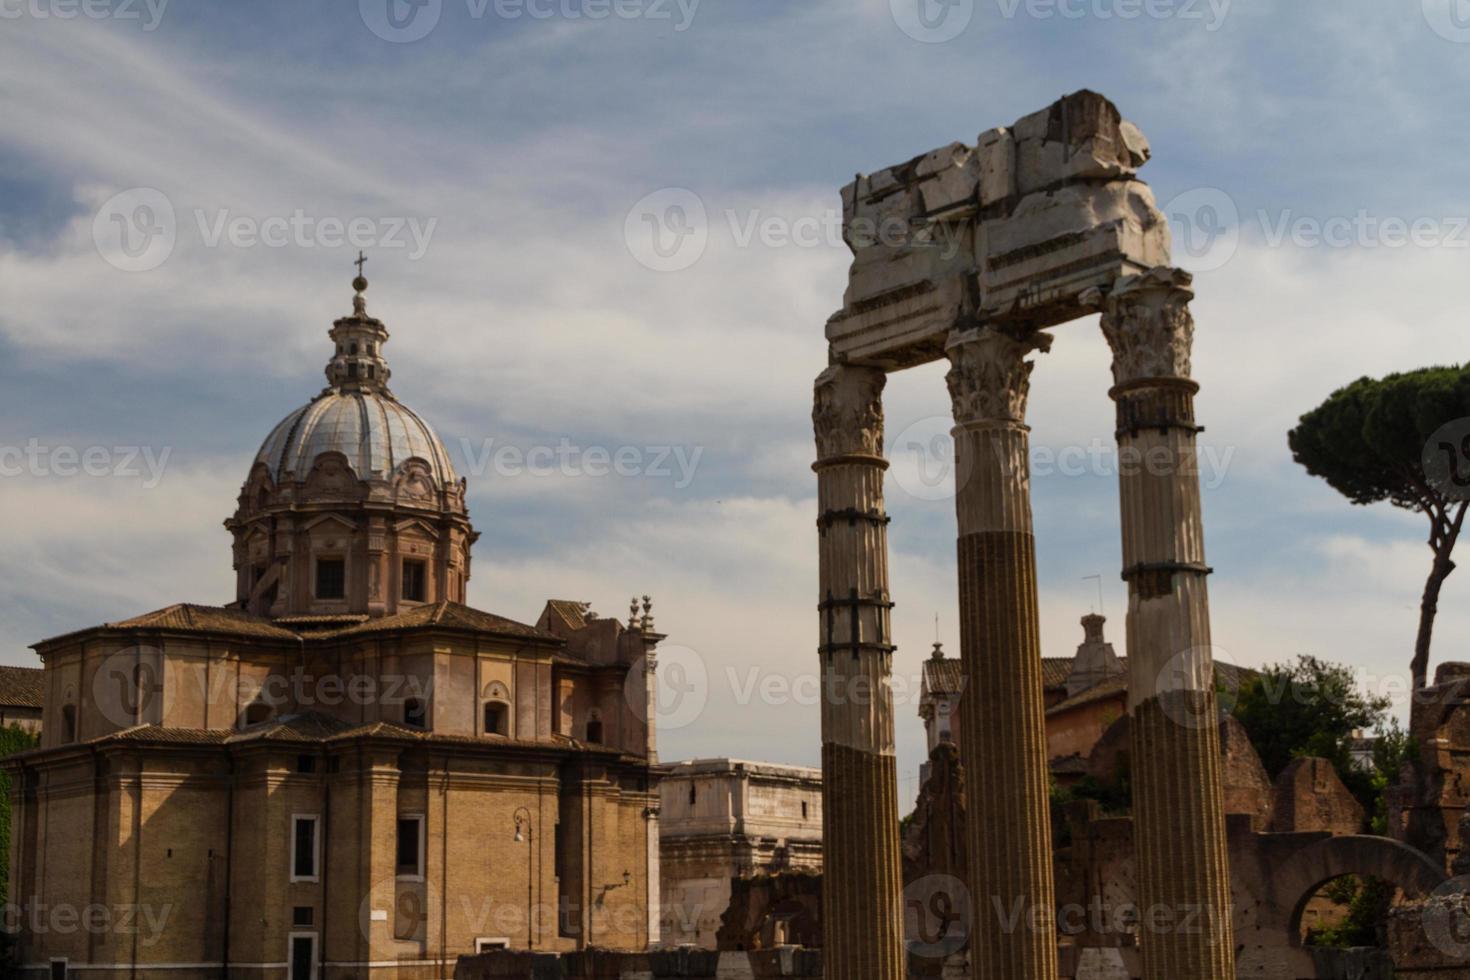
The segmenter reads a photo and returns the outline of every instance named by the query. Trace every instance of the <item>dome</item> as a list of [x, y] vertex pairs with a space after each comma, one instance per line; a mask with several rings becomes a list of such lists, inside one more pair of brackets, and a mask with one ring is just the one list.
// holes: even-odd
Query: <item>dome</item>
[[295, 480], [305, 479], [318, 458], [327, 453], [342, 453], [358, 480], [387, 479], [411, 457], [425, 461], [439, 489], [455, 484], [458, 479], [443, 443], [425, 420], [384, 391], [329, 389], [313, 401], [291, 413], [272, 430], [255, 457], [255, 464], [264, 463], [277, 485], [294, 473]]
[[456, 474], [444, 445], [427, 422], [400, 402], [387, 387], [391, 372], [382, 351], [390, 336], [385, 325], [366, 311], [366, 278], [354, 278], [353, 312], [332, 322], [332, 352], [325, 369], [329, 387], [275, 425], [256, 454], [237, 501], [237, 510], [224, 524], [234, 537], [233, 560], [237, 576], [236, 607], [268, 618], [311, 617], [313, 622], [390, 615], [425, 604], [464, 601], [470, 569], [470, 550], [477, 537], [465, 504], [465, 483]]

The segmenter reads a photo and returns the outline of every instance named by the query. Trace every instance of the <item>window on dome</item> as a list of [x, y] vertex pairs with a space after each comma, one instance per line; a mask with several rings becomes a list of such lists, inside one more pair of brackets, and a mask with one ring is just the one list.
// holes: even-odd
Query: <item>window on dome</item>
[[405, 560], [403, 564], [402, 585], [402, 598], [409, 601], [421, 602], [426, 600], [426, 566], [423, 560]]
[[356, 380], [359, 376], [359, 366], [357, 362], [350, 362], [348, 366], [348, 376], [350, 380]]
[[318, 558], [316, 565], [316, 599], [341, 599], [345, 597], [345, 560], [338, 558]]

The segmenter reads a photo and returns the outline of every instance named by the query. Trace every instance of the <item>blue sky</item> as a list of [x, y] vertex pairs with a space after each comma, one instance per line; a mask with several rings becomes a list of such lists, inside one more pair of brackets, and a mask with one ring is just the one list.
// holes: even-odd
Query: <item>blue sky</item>
[[[394, 392], [436, 424], [464, 472], [485, 447], [632, 447], [650, 464], [664, 446], [699, 455], [693, 478], [467, 473], [480, 540], [471, 592], [475, 605], [530, 620], [549, 596], [581, 599], [615, 615], [633, 592], [653, 594], [659, 624], [710, 676], [709, 703], [694, 722], [665, 732], [664, 756], [725, 755], [811, 763], [818, 758], [816, 706], [739, 696], [750, 676], [793, 679], [814, 669], [816, 637], [810, 382], [824, 362], [823, 321], [840, 303], [848, 257], [839, 241], [741, 240], [751, 222], [831, 224], [840, 185], [865, 172], [1009, 122], [1081, 87], [1104, 92], [1150, 137], [1155, 156], [1142, 173], [1176, 222], [1176, 261], [1198, 271], [1196, 366], [1205, 443], [1225, 465], [1205, 494], [1216, 645], [1244, 665], [1314, 653], [1354, 664], [1374, 686], [1405, 671], [1428, 557], [1419, 516], [1351, 507], [1291, 463], [1284, 435], [1300, 413], [1355, 376], [1470, 358], [1461, 291], [1469, 245], [1464, 92], [1470, 71], [1470, 14], [1445, 0], [1292, 1], [921, 0], [830, 2], [449, 0], [396, 9], [414, 42], [385, 40], [386, 0], [227, 4], [0, 0], [0, 446], [148, 447], [162, 476], [22, 474], [0, 478], [0, 661], [27, 664], [35, 639], [182, 600], [223, 603], [233, 594], [225, 518], [256, 447], [275, 422], [322, 387], [329, 321], [347, 311], [353, 247], [330, 240], [318, 221], [369, 221], [370, 308], [388, 323]], [[1081, 475], [1038, 474], [1034, 483], [1046, 653], [1070, 653], [1102, 579], [1111, 639], [1123, 645], [1115, 476], [1094, 465]], [[914, 678], [935, 632], [956, 649], [952, 501], [905, 492], [899, 457], [890, 489], [898, 673]], [[1093, 321], [1065, 325], [1033, 377], [1033, 441], [1046, 452], [1109, 445], [1108, 355]], [[628, 234], [645, 199], [692, 192], [704, 210], [705, 251], [678, 272], [645, 268]], [[889, 434], [931, 431], [949, 411], [939, 366], [895, 376], [887, 400]], [[166, 252], [121, 259], [103, 243], [119, 206], [158, 194], [175, 216]], [[1463, 657], [1468, 579], [1447, 585], [1435, 660]], [[912, 693], [899, 706], [903, 774], [909, 782], [920, 761], [920, 725]], [[272, 246], [234, 233], [298, 214], [314, 228]], [[1395, 244], [1382, 222], [1421, 223], [1416, 242]]]

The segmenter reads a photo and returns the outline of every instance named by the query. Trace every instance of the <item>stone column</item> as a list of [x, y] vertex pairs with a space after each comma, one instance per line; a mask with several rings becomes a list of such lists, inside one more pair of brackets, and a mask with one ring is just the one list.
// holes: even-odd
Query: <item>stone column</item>
[[945, 350], [953, 366], [947, 376], [955, 420], [960, 625], [964, 689], [961, 701], [961, 756], [966, 776], [972, 899], [975, 931], [969, 946], [976, 980], [1057, 980], [1058, 965], [1036, 565], [1029, 483], [1029, 430], [1024, 420], [1032, 364], [1026, 355], [1049, 349], [1052, 337], [1040, 332], [1021, 339], [990, 329], [955, 332]]
[[816, 437], [819, 510], [824, 840], [823, 916], [825, 932], [825, 976], [830, 980], [903, 980], [904, 968], [896, 762], [890, 664], [892, 654], [883, 483], [884, 471], [881, 394], [887, 375], [874, 368], [832, 366], [817, 377], [813, 418]]
[[1124, 578], [1128, 583], [1129, 707], [1141, 946], [1146, 980], [1231, 980], [1235, 977], [1227, 850], [1219, 760], [1219, 736], [1204, 557], [1193, 398], [1199, 387], [1190, 377], [1192, 276], [1180, 270], [1163, 267], [1119, 280], [1103, 304], [1102, 329], [1113, 351], [1114, 399], [1117, 409]]

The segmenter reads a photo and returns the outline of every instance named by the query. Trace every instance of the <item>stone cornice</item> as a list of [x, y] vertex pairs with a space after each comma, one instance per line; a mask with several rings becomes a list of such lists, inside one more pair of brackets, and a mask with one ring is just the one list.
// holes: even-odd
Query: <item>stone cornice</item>
[[946, 377], [953, 405], [954, 418], [958, 424], [997, 422], [1019, 424], [1024, 422], [1029, 392], [1029, 379], [1035, 363], [1025, 359], [1034, 351], [1047, 352], [1053, 340], [1051, 333], [1037, 332], [1020, 339], [988, 327], [955, 332], [945, 347], [952, 366]]

